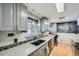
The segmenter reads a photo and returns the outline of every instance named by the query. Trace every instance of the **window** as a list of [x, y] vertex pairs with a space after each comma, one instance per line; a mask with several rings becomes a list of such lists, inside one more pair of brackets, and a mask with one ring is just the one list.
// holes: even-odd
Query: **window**
[[28, 27], [27, 34], [30, 35], [34, 35], [39, 33], [40, 31], [40, 29], [39, 22], [32, 19], [33, 18], [28, 18]]

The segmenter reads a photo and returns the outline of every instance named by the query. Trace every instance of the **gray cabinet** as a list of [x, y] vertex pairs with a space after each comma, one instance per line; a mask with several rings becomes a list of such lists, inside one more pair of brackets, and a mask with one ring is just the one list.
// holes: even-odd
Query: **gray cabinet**
[[0, 4], [0, 31], [2, 28], [2, 4]]
[[38, 52], [38, 56], [47, 56], [47, 45], [45, 45], [39, 49]]
[[0, 31], [17, 31], [15, 30], [20, 31], [26, 31], [27, 29], [27, 20], [26, 22], [27, 18], [27, 9], [24, 5], [20, 4], [12, 3], [3, 3], [1, 4], [0, 5]]
[[48, 20], [46, 19], [41, 19], [40, 22], [40, 31], [43, 32], [48, 30], [48, 26], [50, 26], [48, 24]]
[[14, 8], [15, 4], [8, 3], [10, 4], [6, 3], [2, 3], [1, 5], [0, 3], [0, 31], [12, 31], [14, 27], [13, 28], [14, 25], [13, 23], [15, 18], [16, 21], [16, 17], [14, 17], [15, 12], [14, 14]]
[[47, 50], [47, 48], [48, 44], [43, 45], [45, 46], [40, 47], [40, 49], [39, 49], [32, 54], [31, 56], [47, 56], [48, 55]]
[[[3, 19], [2, 24], [3, 22], [2, 26], [3, 26], [2, 30], [5, 31], [12, 31], [14, 28], [14, 23], [13, 25], [14, 21], [15, 19], [16, 21], [16, 17], [13, 16], [17, 14], [14, 13], [14, 5], [16, 4], [9, 3], [11, 4], [5, 3], [3, 4], [2, 5], [2, 21]], [[16, 10], [15, 9], [15, 11], [16, 11]]]
[[17, 4], [17, 30], [22, 31], [26, 31], [27, 29], [26, 23], [27, 24], [26, 22], [28, 21], [26, 21], [27, 19], [27, 9], [24, 5], [20, 4]]
[[36, 51], [32, 54], [30, 55], [32, 56], [38, 56], [38, 51]]
[[0, 31], [13, 31], [14, 29], [15, 24], [16, 26], [16, 22], [14, 22], [16, 19], [16, 4], [8, 3], [10, 4], [6, 3], [2, 3], [1, 5], [0, 3]]
[[48, 41], [49, 53], [50, 54], [54, 46], [53, 47], [54, 44], [52, 39]]

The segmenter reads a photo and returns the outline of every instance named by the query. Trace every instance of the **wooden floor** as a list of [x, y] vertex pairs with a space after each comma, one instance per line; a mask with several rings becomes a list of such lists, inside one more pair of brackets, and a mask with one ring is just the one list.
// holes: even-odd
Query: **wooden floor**
[[73, 46], [67, 44], [61, 43], [59, 43], [56, 47], [55, 45], [52, 51], [51, 50], [50, 56], [74, 56], [75, 55], [74, 51], [75, 51], [73, 47]]

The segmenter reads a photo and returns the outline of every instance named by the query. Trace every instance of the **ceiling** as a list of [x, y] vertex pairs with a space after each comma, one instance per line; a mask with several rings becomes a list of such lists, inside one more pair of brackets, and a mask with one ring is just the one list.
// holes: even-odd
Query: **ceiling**
[[[74, 15], [74, 17], [79, 15], [79, 3], [65, 3], [64, 6], [64, 12], [59, 14], [58, 15], [57, 10], [55, 4], [56, 3], [25, 3], [23, 4], [29, 8], [27, 9], [36, 15], [40, 17], [43, 17], [44, 16], [52, 20], [50, 21], [52, 22], [54, 20], [58, 19], [58, 17], [66, 16], [64, 17], [66, 18], [73, 17]], [[57, 20], [57, 21], [58, 21], [59, 20]]]
[[23, 4], [27, 6], [28, 6], [29, 10], [30, 11], [35, 13], [39, 16], [41, 17], [44, 16], [48, 18], [57, 17], [57, 12], [56, 7], [54, 3], [29, 3], [27, 4]]

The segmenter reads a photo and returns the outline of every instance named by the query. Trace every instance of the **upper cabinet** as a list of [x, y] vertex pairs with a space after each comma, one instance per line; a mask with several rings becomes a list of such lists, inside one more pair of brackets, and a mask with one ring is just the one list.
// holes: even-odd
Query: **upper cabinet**
[[15, 30], [20, 31], [26, 31], [27, 29], [27, 25], [26, 27], [27, 21], [26, 23], [27, 17], [27, 9], [24, 5], [20, 4], [10, 3], [3, 3], [1, 4], [0, 5], [0, 31], [17, 31]]
[[15, 4], [2, 3], [0, 5], [0, 31], [12, 31], [14, 27], [13, 28], [14, 25], [13, 23], [15, 18], [16, 21], [16, 17], [14, 17], [14, 6]]
[[2, 4], [0, 4], [0, 31], [2, 28]]
[[17, 4], [17, 30], [22, 31], [26, 31], [27, 29], [27, 9], [24, 5], [20, 4]]
[[41, 30], [40, 28], [41, 32], [43, 32], [48, 30], [48, 19], [46, 17], [42, 17], [40, 21], [40, 26]]

